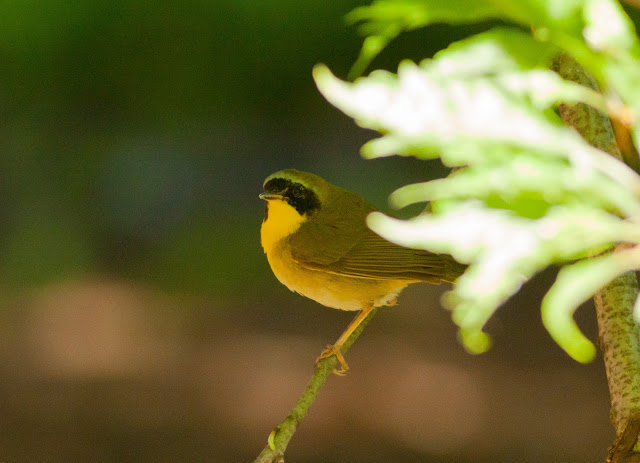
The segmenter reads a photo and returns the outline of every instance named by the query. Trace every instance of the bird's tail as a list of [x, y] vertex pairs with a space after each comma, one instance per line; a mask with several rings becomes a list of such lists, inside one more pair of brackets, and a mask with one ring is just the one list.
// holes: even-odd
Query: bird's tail
[[459, 263], [452, 257], [448, 255], [440, 255], [445, 261], [445, 273], [442, 279], [448, 282], [453, 283], [465, 272], [469, 265]]

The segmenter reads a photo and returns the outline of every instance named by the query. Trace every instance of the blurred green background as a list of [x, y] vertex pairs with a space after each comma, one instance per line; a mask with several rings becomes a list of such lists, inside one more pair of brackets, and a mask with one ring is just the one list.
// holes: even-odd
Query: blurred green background
[[[0, 404], [0, 461], [94, 462], [250, 462], [261, 450], [271, 429], [285, 417], [311, 373], [314, 359], [346, 326], [353, 315], [329, 310], [290, 292], [273, 277], [258, 242], [264, 204], [257, 197], [265, 176], [287, 166], [311, 171], [362, 195], [387, 212], [386, 195], [401, 185], [444, 174], [442, 165], [398, 158], [364, 162], [357, 151], [372, 136], [322, 100], [311, 79], [312, 65], [324, 61], [338, 76], [345, 76], [362, 40], [341, 18], [359, 2], [217, 0], [76, 2], [24, 0], [0, 3]], [[381, 311], [347, 357], [352, 369], [346, 378], [331, 378], [289, 447], [289, 459], [296, 462], [389, 461], [423, 462], [601, 462], [614, 435], [608, 420], [608, 395], [601, 358], [586, 367], [571, 361], [549, 338], [539, 322], [539, 296], [554, 278], [551, 270], [533, 281], [489, 323], [495, 347], [482, 357], [472, 357], [456, 341], [456, 330], [438, 299], [446, 287], [414, 286], [405, 291], [396, 308]], [[400, 37], [373, 65], [393, 69], [402, 57], [418, 60], [489, 24], [472, 28], [437, 26]], [[595, 316], [590, 306], [579, 314], [581, 327], [595, 339]]]

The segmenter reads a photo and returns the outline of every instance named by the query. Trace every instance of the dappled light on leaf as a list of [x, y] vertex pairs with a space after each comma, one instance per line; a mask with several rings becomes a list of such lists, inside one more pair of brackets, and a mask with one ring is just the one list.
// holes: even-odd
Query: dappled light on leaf
[[581, 362], [591, 361], [595, 354], [595, 349], [592, 343], [586, 339], [579, 330], [572, 317], [573, 313], [579, 305], [587, 301], [599, 289], [623, 273], [640, 267], [640, 252], [634, 249], [579, 262], [569, 266], [565, 266], [559, 273], [555, 283], [542, 301], [541, 311], [543, 323], [556, 342], [572, 357]]
[[[502, 303], [519, 290], [522, 284], [551, 263], [560, 263], [593, 255], [610, 247], [612, 243], [623, 241], [640, 242], [640, 230], [617, 217], [595, 208], [590, 208], [577, 204], [573, 206], [554, 206], [542, 217], [536, 220], [527, 219], [507, 210], [487, 208], [480, 202], [470, 200], [437, 215], [423, 215], [407, 221], [390, 218], [381, 213], [372, 213], [368, 220], [369, 226], [386, 239], [404, 246], [451, 254], [455, 259], [470, 266], [443, 301], [453, 312], [453, 319], [465, 333], [460, 339], [472, 339]], [[566, 304], [551, 304], [549, 310], [557, 316], [554, 320], [567, 321], [558, 307], [566, 308]], [[569, 349], [562, 345], [575, 359], [585, 359], [579, 352], [586, 352], [582, 349]], [[565, 323], [558, 331], [563, 337], [572, 326]], [[640, 258], [624, 266], [640, 267]], [[591, 295], [599, 288], [591, 286]], [[570, 314], [577, 305], [569, 308]], [[553, 323], [545, 326], [561, 326]]]
[[475, 203], [470, 203], [439, 216], [421, 216], [406, 222], [390, 218], [380, 213], [371, 214], [367, 222], [371, 228], [385, 238], [404, 246], [427, 249], [435, 252], [451, 254], [457, 261], [472, 265], [459, 279], [453, 291], [443, 298], [443, 303], [453, 311], [453, 318], [463, 331], [462, 340], [476, 339], [487, 320], [504, 301], [518, 290], [523, 282], [541, 267], [528, 253], [536, 246], [536, 238], [533, 230], [528, 227], [528, 220], [512, 216], [506, 211], [486, 209]]
[[[496, 165], [480, 165], [471, 169], [464, 169], [446, 178], [425, 183], [405, 186], [392, 194], [390, 198], [391, 204], [399, 208], [418, 202], [470, 198], [486, 199], [494, 195], [504, 200], [506, 206], [526, 217], [533, 217], [554, 204], [581, 202], [626, 215], [640, 215], [640, 206], [636, 197], [618, 183], [593, 171], [588, 174], [577, 172], [564, 162], [550, 162], [538, 157], [520, 155]], [[539, 210], [545, 204], [544, 210]]]
[[635, 37], [633, 24], [617, 2], [609, 1], [593, 1], [586, 2], [584, 10], [585, 21], [588, 25], [583, 29], [583, 34], [588, 44], [596, 50], [618, 49], [629, 50], [635, 46]]
[[519, 29], [511, 28], [495, 28], [466, 39], [455, 42], [445, 49], [436, 53], [433, 60], [426, 60], [422, 62], [443, 77], [448, 76], [458, 78], [465, 77], [495, 75], [505, 72], [535, 69], [546, 69], [553, 55], [558, 52], [557, 48], [551, 44], [537, 41], [528, 34]]
[[362, 74], [371, 62], [384, 48], [387, 44], [403, 31], [416, 29], [437, 22], [464, 23], [499, 16], [499, 8], [483, 0], [438, 0], [432, 1], [428, 4], [419, 0], [402, 0], [388, 1], [375, 1], [372, 5], [357, 8], [350, 12], [346, 18], [349, 23], [360, 23], [360, 32], [367, 36], [357, 60], [350, 72], [350, 78], [355, 78]]
[[[488, 156], [496, 156], [489, 150], [503, 151], [506, 158], [526, 150], [533, 155], [565, 159], [575, 166], [579, 175], [591, 175], [594, 168], [633, 192], [640, 192], [640, 178], [628, 167], [589, 145], [574, 131], [563, 126], [555, 114], [540, 109], [551, 109], [553, 104], [564, 101], [571, 102], [581, 99], [593, 100], [604, 106], [604, 101], [592, 91], [569, 82], [562, 81], [551, 71], [531, 71], [527, 74], [455, 79], [443, 78], [429, 68], [405, 61], [399, 67], [397, 76], [385, 71], [376, 71], [366, 78], [361, 78], [352, 84], [338, 80], [325, 66], [315, 66], [314, 76], [319, 89], [330, 102], [355, 119], [359, 125], [386, 133], [382, 138], [369, 143], [363, 149], [367, 157], [386, 156], [392, 154], [403, 154], [426, 158], [441, 156], [445, 165], [456, 166], [485, 162]], [[542, 83], [546, 92], [540, 92]]]
[[[399, 155], [428, 159], [440, 158], [445, 165], [459, 169], [449, 177], [401, 188], [389, 197], [394, 207], [431, 201], [430, 212], [404, 222], [375, 212], [368, 219], [369, 226], [381, 236], [400, 245], [451, 254], [456, 260], [470, 266], [443, 300], [460, 328], [459, 338], [471, 352], [483, 352], [490, 344], [482, 329], [491, 315], [530, 278], [551, 264], [574, 264], [564, 269], [543, 304], [543, 319], [553, 338], [574, 358], [583, 362], [594, 357], [593, 345], [581, 334], [571, 317], [577, 306], [622, 271], [640, 267], [635, 259], [611, 256], [581, 261], [612, 249], [618, 243], [640, 243], [640, 177], [626, 165], [586, 142], [574, 129], [566, 126], [557, 114], [558, 105], [584, 103], [633, 127], [634, 140], [638, 141], [640, 47], [632, 24], [618, 3], [611, 0], [528, 0], [500, 4], [486, 0], [429, 2], [377, 0], [370, 6], [355, 9], [347, 19], [368, 35], [357, 65], [360, 73], [383, 47], [401, 32], [440, 22], [459, 24], [498, 18], [529, 28], [532, 33], [513, 27], [499, 27], [459, 41], [418, 64], [404, 60], [396, 73], [376, 71], [349, 84], [337, 78], [324, 65], [314, 68], [315, 83], [326, 99], [362, 126], [382, 133], [361, 148], [365, 158]], [[603, 86], [603, 93], [564, 79], [548, 69], [551, 58], [564, 51], [575, 54]]]

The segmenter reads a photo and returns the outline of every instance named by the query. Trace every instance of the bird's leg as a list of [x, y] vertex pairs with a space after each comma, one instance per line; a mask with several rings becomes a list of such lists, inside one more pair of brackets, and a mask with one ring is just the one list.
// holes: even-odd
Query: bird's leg
[[334, 369], [333, 372], [340, 376], [344, 376], [350, 367], [347, 364], [341, 351], [342, 346], [364, 319], [366, 318], [373, 308], [373, 304], [367, 304], [354, 319], [347, 328], [333, 345], [328, 345], [316, 360], [316, 363], [325, 358], [335, 355], [341, 366], [340, 370]]

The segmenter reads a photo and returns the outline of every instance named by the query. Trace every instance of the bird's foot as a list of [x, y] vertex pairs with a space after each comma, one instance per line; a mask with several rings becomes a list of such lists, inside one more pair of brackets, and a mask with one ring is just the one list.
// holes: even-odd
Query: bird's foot
[[340, 364], [340, 370], [333, 368], [333, 373], [339, 376], [344, 376], [349, 369], [349, 367], [341, 351], [341, 345], [329, 345], [324, 349], [320, 355], [316, 360], [316, 364], [321, 360], [335, 355], [337, 359]]

